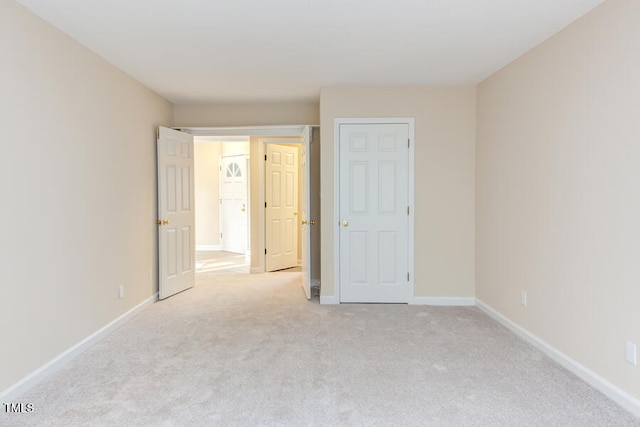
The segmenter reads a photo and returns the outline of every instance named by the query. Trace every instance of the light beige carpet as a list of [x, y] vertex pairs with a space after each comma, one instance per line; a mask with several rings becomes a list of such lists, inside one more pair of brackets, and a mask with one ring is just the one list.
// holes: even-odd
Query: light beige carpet
[[201, 279], [196, 287], [150, 307], [76, 359], [69, 366], [22, 396], [19, 401], [32, 403], [35, 411], [23, 414], [0, 414], [0, 425], [7, 426], [308, 426], [639, 426], [639, 420], [476, 309], [397, 305], [355, 305], [323, 306], [303, 298], [299, 273], [285, 271], [258, 275], [230, 275]]

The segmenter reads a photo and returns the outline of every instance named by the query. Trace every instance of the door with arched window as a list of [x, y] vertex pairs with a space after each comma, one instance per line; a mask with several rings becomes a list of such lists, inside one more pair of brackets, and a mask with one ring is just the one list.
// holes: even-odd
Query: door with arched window
[[246, 254], [248, 250], [247, 244], [248, 238], [248, 192], [247, 155], [233, 155], [231, 156], [222, 156], [220, 160], [220, 226], [221, 234], [220, 244], [223, 251]]

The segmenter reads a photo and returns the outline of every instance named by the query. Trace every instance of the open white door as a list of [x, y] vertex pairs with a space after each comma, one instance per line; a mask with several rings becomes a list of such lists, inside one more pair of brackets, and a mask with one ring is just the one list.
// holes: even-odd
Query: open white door
[[195, 240], [194, 177], [193, 136], [188, 134], [159, 126], [157, 143], [158, 169], [158, 224], [159, 298], [164, 299], [193, 286], [195, 281]]
[[309, 157], [311, 138], [311, 128], [306, 126], [303, 134], [300, 169], [302, 186], [301, 193], [301, 211], [300, 215], [301, 221], [301, 229], [300, 227], [301, 236], [302, 284], [307, 299], [311, 299], [311, 264], [310, 227], [315, 226], [315, 220], [310, 217], [310, 191]]
[[274, 271], [297, 266], [298, 218], [297, 214], [298, 198], [298, 147], [284, 145], [266, 144], [265, 191], [265, 245], [266, 253], [265, 257], [266, 271]]

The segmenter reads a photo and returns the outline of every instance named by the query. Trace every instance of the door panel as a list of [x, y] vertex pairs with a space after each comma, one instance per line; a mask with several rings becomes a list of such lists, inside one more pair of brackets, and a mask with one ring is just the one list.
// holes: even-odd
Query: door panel
[[298, 204], [298, 147], [294, 146], [271, 144], [266, 144], [265, 191], [265, 225], [266, 271], [274, 271], [297, 266], [298, 258], [297, 248], [298, 224], [297, 208]]
[[159, 269], [159, 298], [163, 299], [193, 286], [195, 279], [195, 250], [194, 231], [195, 227], [194, 194], [193, 184], [194, 180], [193, 137], [188, 134], [176, 131], [168, 128], [160, 127], [158, 131], [158, 222], [159, 232], [158, 247]]
[[301, 223], [300, 227], [301, 237], [302, 281], [302, 285], [307, 299], [311, 299], [311, 232], [310, 228], [315, 224], [315, 219], [313, 219], [310, 207], [310, 184], [309, 157], [309, 150], [311, 142], [311, 129], [307, 126], [304, 131], [301, 148], [300, 165], [301, 181], [302, 185], [301, 192], [301, 209], [300, 213]]
[[410, 289], [407, 277], [408, 269], [408, 154], [409, 129], [407, 124], [341, 124], [339, 142], [340, 194], [339, 198], [340, 226], [339, 256], [340, 302], [408, 302]]

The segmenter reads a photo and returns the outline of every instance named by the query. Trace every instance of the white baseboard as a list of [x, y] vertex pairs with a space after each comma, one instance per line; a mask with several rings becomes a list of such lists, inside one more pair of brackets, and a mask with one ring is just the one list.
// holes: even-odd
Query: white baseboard
[[334, 295], [330, 295], [332, 296], [320, 296], [320, 304], [332, 305], [339, 304], [340, 304], [339, 298]]
[[563, 353], [498, 312], [480, 300], [476, 299], [476, 306], [482, 311], [546, 354], [552, 359], [607, 396], [624, 408], [638, 417], [640, 417], [640, 401], [619, 388], [589, 369]]
[[410, 303], [410, 304], [415, 305], [421, 305], [444, 306], [475, 306], [475, 298], [471, 297], [414, 297]]
[[[413, 297], [408, 304], [415, 305], [449, 306], [475, 306], [475, 298], [457, 297]], [[320, 296], [320, 304], [340, 304], [339, 298], [336, 296]]]
[[100, 329], [62, 353], [28, 375], [24, 378], [0, 393], [0, 401], [5, 402], [10, 402], [18, 397], [34, 386], [58, 371], [80, 354], [87, 350], [145, 308], [158, 300], [158, 294], [156, 293]]
[[196, 247], [196, 251], [219, 251], [221, 250], [221, 246], [219, 245], [197, 245]]

